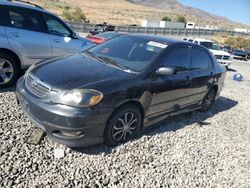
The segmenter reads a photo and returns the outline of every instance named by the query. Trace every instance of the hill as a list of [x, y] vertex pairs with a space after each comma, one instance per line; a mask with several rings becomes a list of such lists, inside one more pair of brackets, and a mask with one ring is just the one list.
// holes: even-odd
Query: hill
[[227, 28], [243, 27], [244, 25], [237, 23], [231, 21], [225, 18], [213, 15], [200, 10], [182, 5], [175, 0], [33, 0], [32, 2], [36, 3], [51, 11], [61, 15], [65, 7], [70, 9], [78, 7], [82, 9], [86, 16], [90, 21], [92, 23], [109, 22], [107, 23], [118, 25], [135, 24], [140, 25], [143, 19], [152, 20], [161, 20], [161, 18], [165, 16], [169, 16], [174, 21], [180, 12], [186, 17], [188, 21], [192, 21], [202, 26], [209, 25], [217, 26]]

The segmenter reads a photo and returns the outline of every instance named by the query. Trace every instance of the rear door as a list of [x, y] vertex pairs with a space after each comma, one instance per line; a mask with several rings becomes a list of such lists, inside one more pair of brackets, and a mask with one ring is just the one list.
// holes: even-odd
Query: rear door
[[80, 39], [75, 39], [72, 37], [72, 33], [73, 33], [66, 24], [56, 17], [52, 15], [46, 14], [44, 12], [44, 17], [49, 35], [50, 37], [53, 49], [52, 50], [52, 56], [55, 57], [64, 56], [79, 52], [83, 47], [85, 45], [84, 42], [79, 40]]
[[48, 34], [46, 33], [46, 29], [45, 24], [40, 13], [36, 11], [29, 9], [9, 6], [4, 9], [6, 16], [6, 32], [8, 41], [10, 46], [22, 56], [24, 64], [27, 65], [51, 58], [51, 43]]
[[189, 70], [190, 60], [190, 56], [189, 49], [186, 45], [175, 49], [170, 52], [163, 61], [160, 67], [162, 66], [175, 68], [178, 72], [174, 75], [168, 76], [160, 76], [155, 82], [153, 86], [153, 92], [154, 94], [152, 100], [151, 106], [149, 111], [149, 115], [153, 115], [153, 114], [157, 115], [162, 114], [169, 112], [176, 111], [190, 104], [193, 101], [190, 101], [191, 89], [191, 74]]
[[201, 48], [193, 46], [192, 49], [192, 61], [190, 71], [191, 69], [192, 79], [192, 100], [198, 102], [200, 102], [204, 97], [213, 84], [214, 78], [213, 80], [214, 75], [213, 68], [213, 62], [209, 53], [205, 50]]

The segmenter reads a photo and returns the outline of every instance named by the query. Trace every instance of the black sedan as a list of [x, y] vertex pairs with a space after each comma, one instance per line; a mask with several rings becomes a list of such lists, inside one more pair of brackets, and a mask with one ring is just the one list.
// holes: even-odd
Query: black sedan
[[52, 60], [31, 66], [24, 76], [17, 82], [17, 98], [25, 114], [38, 126], [44, 130], [51, 139], [71, 147], [79, 147], [102, 143], [111, 146], [125, 142], [137, 135], [143, 127], [157, 122], [171, 115], [199, 109], [204, 112], [210, 109], [215, 100], [219, 95], [223, 87], [226, 70], [216, 60], [206, 48], [190, 43], [157, 36], [143, 35], [122, 35], [92, 48], [87, 51], [64, 58]]

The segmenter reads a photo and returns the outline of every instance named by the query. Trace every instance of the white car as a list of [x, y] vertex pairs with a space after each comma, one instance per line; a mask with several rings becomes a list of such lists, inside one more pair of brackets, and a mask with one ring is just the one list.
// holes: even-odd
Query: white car
[[195, 38], [193, 39], [193, 43], [194, 43], [204, 46], [210, 50], [220, 64], [224, 65], [227, 69], [233, 62], [233, 58], [229, 53], [224, 51], [219, 48], [218, 44], [217, 44], [213, 41], [205, 39], [199, 38]]

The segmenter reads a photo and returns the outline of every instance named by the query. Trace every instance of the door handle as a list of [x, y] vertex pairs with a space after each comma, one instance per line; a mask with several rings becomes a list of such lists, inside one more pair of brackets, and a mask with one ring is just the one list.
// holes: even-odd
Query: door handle
[[53, 42], [58, 43], [61, 41], [58, 39], [53, 39]]
[[10, 33], [15, 37], [20, 37], [20, 33], [14, 32], [15, 33]]

